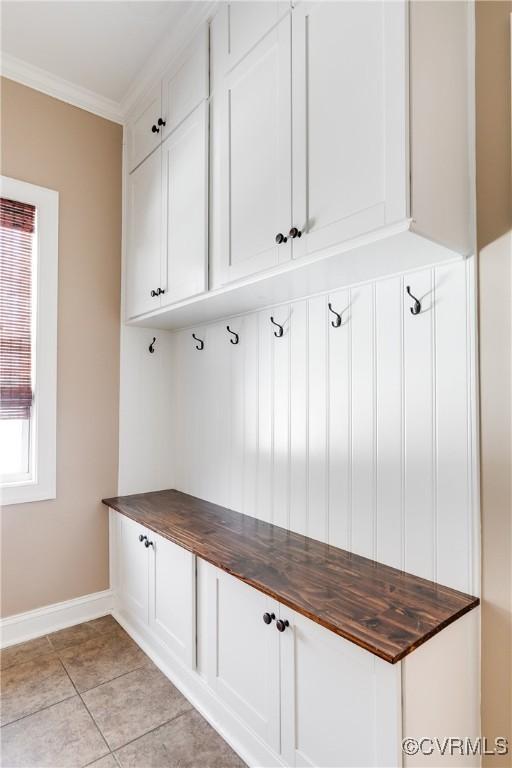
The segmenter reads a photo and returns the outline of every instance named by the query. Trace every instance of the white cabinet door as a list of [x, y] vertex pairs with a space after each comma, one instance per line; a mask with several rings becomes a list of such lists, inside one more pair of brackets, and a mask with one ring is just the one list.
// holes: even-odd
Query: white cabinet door
[[206, 24], [199, 32], [183, 54], [171, 67], [162, 80], [162, 112], [164, 123], [162, 138], [164, 141], [170, 134], [200, 103], [208, 98], [209, 90], [209, 30]]
[[269, 0], [268, 2], [232, 2], [224, 4], [214, 18], [212, 24], [214, 31], [211, 50], [212, 66], [212, 83], [215, 84], [217, 76], [224, 75], [234, 66], [276, 25], [283, 16], [289, 13], [290, 7], [289, 3]]
[[157, 121], [161, 116], [161, 85], [159, 80], [137, 106], [127, 125], [127, 136], [128, 170], [131, 171], [158, 146], [161, 140], [162, 131]]
[[277, 614], [277, 602], [224, 572], [210, 566], [208, 577], [208, 629], [207, 681], [222, 701], [226, 704], [258, 735], [275, 750], [279, 751], [279, 636], [274, 621], [267, 625], [263, 620], [263, 613]]
[[[261, 39], [238, 64], [219, 80], [213, 95], [213, 134], [212, 138], [213, 164], [213, 221], [214, 239], [211, 269], [213, 287], [271, 268], [291, 258], [290, 241], [277, 245], [275, 237], [279, 233], [287, 234], [291, 221], [291, 47], [291, 18], [289, 14]], [[240, 4], [236, 14], [245, 14], [245, 4]]]
[[117, 535], [118, 539], [117, 544], [119, 588], [119, 594], [121, 611], [129, 617], [145, 624], [148, 622], [148, 551], [140, 537], [150, 534], [145, 528], [124, 515], [118, 514]]
[[163, 280], [166, 291], [161, 300], [162, 306], [203, 292], [207, 287], [208, 205], [208, 106], [201, 103], [162, 144], [162, 189], [165, 227], [164, 234]]
[[398, 0], [394, 2], [317, 2], [299, 3], [293, 11], [292, 69], [293, 137], [293, 226], [302, 232], [302, 237], [294, 239], [293, 252], [294, 258], [335, 246], [344, 241], [405, 218], [407, 214], [406, 109], [407, 100], [406, 53], [406, 3]]
[[280, 607], [281, 618], [286, 618], [291, 623], [281, 635], [281, 734], [283, 755], [288, 765], [342, 768], [399, 765], [400, 725], [400, 665], [392, 665], [379, 659], [373, 655], [285, 607]]
[[131, 318], [159, 308], [161, 302], [160, 297], [151, 294], [161, 287], [162, 229], [162, 194], [161, 149], [157, 149], [128, 177], [126, 213], [127, 219], [126, 307], [126, 317]]
[[153, 544], [149, 547], [150, 565], [150, 577], [149, 588], [150, 600], [149, 621], [151, 630], [163, 641], [170, 651], [180, 658], [187, 666], [195, 667], [195, 557], [189, 551], [154, 533], [149, 533], [149, 539]]

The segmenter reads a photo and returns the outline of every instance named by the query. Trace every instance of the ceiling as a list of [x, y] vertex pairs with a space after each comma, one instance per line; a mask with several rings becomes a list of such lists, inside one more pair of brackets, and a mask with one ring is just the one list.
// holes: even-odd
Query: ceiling
[[[2, 52], [102, 97], [118, 103], [123, 101], [131, 85], [153, 52], [174, 27], [179, 25], [191, 6], [191, 2], [169, 1], [85, 0], [3, 0], [1, 4], [1, 44]], [[194, 2], [195, 10], [206, 3]]]

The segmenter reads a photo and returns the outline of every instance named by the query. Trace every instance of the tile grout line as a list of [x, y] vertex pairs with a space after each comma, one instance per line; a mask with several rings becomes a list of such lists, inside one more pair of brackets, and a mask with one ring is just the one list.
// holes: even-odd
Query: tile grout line
[[[59, 656], [59, 660], [75, 691], [98, 731], [106, 746], [109, 753], [112, 751], [105, 737], [95, 719], [86, 704], [81, 694], [78, 690], [75, 684], [63, 662]], [[96, 759], [106, 756], [104, 754]]]
[[76, 692], [64, 698], [46, 705], [38, 709], [26, 714], [19, 717], [13, 720], [3, 724], [0, 728], [1, 730], [30, 717], [53, 707], [66, 701], [68, 701], [76, 696]]
[[160, 728], [167, 725], [185, 715], [189, 714], [193, 712], [200, 714], [191, 703], [187, 701], [190, 705], [190, 708], [184, 711], [179, 713], [173, 717], [155, 726], [144, 733], [132, 739], [116, 748], [112, 753], [113, 754], [129, 745], [134, 743], [139, 740], [154, 732]]

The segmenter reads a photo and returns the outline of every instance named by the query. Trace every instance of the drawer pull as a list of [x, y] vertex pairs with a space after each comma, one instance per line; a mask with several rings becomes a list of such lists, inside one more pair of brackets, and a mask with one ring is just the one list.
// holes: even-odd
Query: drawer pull
[[276, 621], [276, 627], [279, 632], [284, 632], [287, 626], [288, 627], [289, 625], [289, 621], [280, 619]]
[[275, 618], [275, 614], [266, 612], [263, 615], [263, 620], [265, 624], [269, 625]]

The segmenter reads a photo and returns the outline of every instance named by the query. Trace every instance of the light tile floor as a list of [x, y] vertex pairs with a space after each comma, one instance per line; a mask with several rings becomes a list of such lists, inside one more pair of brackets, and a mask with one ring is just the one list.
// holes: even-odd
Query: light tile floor
[[110, 615], [0, 651], [0, 741], [1, 768], [93, 768], [226, 768], [243, 768], [242, 761], [146, 656]]

